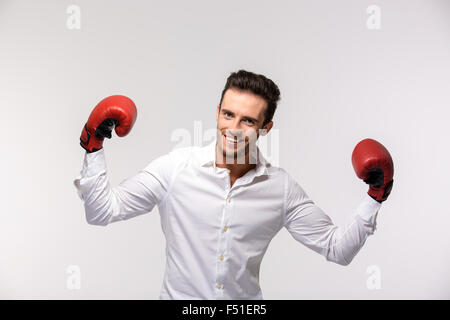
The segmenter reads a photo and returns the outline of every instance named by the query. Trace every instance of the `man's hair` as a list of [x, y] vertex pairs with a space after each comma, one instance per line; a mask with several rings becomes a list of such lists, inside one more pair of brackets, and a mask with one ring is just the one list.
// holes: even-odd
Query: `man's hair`
[[249, 91], [263, 98], [267, 103], [267, 108], [266, 108], [263, 126], [264, 126], [272, 120], [277, 107], [277, 103], [280, 99], [280, 92], [278, 86], [271, 80], [262, 75], [243, 70], [238, 70], [240, 71], [231, 73], [222, 92], [220, 103], [220, 108], [225, 92], [229, 89], [237, 89], [245, 91]]

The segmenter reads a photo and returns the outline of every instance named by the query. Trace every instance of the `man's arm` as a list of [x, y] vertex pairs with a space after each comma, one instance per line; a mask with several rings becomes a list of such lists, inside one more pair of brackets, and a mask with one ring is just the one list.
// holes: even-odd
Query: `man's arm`
[[308, 196], [296, 181], [291, 176], [287, 175], [286, 183], [285, 216], [284, 226], [295, 239], [309, 248], [322, 255], [329, 261], [342, 265], [348, 265], [363, 246], [368, 236], [374, 233], [376, 226], [376, 216], [382, 204], [367, 195], [357, 208], [355, 213], [347, 224], [342, 226], [338, 226], [334, 225], [330, 217], [323, 212]]
[[125, 220], [151, 211], [164, 197], [170, 185], [174, 161], [173, 153], [169, 153], [158, 158], [152, 161], [145, 169], [140, 171], [135, 175], [122, 181], [117, 187], [111, 187], [107, 175], [107, 170], [105, 158], [104, 149], [91, 153], [85, 153], [84, 166], [79, 176], [74, 180], [74, 184], [78, 192], [79, 197], [83, 200], [87, 222], [90, 224], [106, 226], [110, 223], [121, 220]]

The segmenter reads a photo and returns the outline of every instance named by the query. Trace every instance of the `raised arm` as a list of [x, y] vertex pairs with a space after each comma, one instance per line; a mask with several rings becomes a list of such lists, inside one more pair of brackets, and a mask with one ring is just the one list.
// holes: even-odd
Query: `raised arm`
[[99, 102], [92, 111], [86, 124], [84, 125], [80, 139], [80, 145], [86, 150], [83, 168], [78, 177], [74, 180], [74, 184], [77, 189], [79, 197], [84, 201], [87, 223], [104, 226], [114, 221], [123, 220], [151, 211], [156, 204], [163, 198], [170, 182], [170, 173], [173, 167], [173, 157], [168, 154], [158, 158], [145, 168], [132, 177], [125, 180], [116, 187], [111, 187], [107, 175], [107, 170], [103, 145], [104, 138], [111, 138], [111, 133], [114, 128], [118, 136], [123, 137], [129, 133], [136, 119], [137, 111], [133, 101], [127, 97], [119, 95], [115, 95], [106, 98]]
[[382, 202], [387, 199], [392, 189], [394, 168], [392, 159], [386, 148], [378, 142], [372, 139], [366, 139], [358, 143], [352, 154], [352, 163], [358, 177], [366, 182], [370, 186], [367, 194], [345, 226], [335, 226], [330, 217], [323, 212], [307, 195], [294, 179], [288, 175], [286, 179], [285, 220], [284, 225], [294, 238], [308, 247], [326, 257], [327, 260], [343, 265], [348, 265], [363, 246], [368, 236], [374, 233], [376, 226], [376, 218]]

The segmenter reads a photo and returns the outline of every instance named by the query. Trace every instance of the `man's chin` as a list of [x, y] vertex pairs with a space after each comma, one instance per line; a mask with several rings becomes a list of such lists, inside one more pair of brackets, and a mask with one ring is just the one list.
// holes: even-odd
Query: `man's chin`
[[249, 146], [248, 142], [244, 144], [242, 143], [241, 143], [236, 146], [227, 145], [227, 144], [222, 145], [222, 149], [225, 154], [225, 152], [228, 153], [233, 154], [242, 153], [246, 150], [247, 150]]
[[227, 164], [245, 164], [246, 154], [247, 153], [244, 147], [241, 148], [232, 150], [233, 149], [228, 148], [222, 149], [222, 154]]
[[225, 149], [222, 150], [223, 156], [234, 157], [238, 157], [236, 156], [240, 155], [244, 156], [246, 153], [244, 149], [244, 148], [236, 150], [233, 150], [225, 148]]

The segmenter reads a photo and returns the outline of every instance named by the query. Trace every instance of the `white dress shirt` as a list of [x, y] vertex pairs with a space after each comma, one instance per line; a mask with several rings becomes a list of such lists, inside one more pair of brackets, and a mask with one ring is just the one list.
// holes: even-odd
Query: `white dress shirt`
[[367, 195], [357, 208], [347, 225], [338, 227], [308, 196], [296, 181], [284, 169], [273, 166], [264, 158], [258, 147], [256, 168], [249, 171], [230, 187], [229, 169], [216, 167], [215, 158], [216, 139], [207, 146], [179, 148], [155, 159], [135, 175], [125, 180], [115, 187], [111, 187], [108, 181], [104, 149], [91, 153], [85, 153], [84, 167], [74, 183], [83, 202], [88, 223], [105, 226], [112, 222], [128, 219], [149, 212], [157, 205], [166, 242], [166, 268], [159, 299], [263, 299], [259, 281], [260, 264], [271, 240], [282, 227], [286, 228], [293, 238], [333, 262], [343, 265], [349, 264], [376, 227], [376, 217], [381, 204]]

